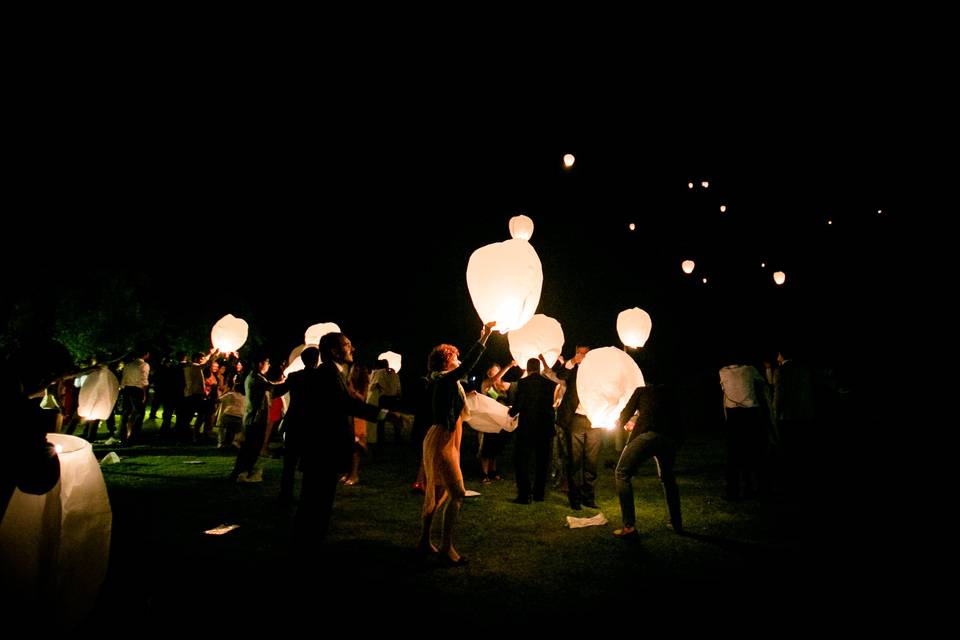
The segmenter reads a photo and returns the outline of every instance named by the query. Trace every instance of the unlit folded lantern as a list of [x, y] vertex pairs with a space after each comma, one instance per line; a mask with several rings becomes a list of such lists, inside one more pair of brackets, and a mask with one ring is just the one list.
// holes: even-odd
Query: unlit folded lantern
[[467, 282], [472, 301], [483, 323], [496, 321], [496, 330], [503, 333], [520, 328], [532, 318], [539, 303], [543, 279], [542, 268], [538, 255], [528, 241], [516, 239], [484, 246], [473, 252], [467, 266]]
[[318, 345], [321, 338], [328, 333], [337, 332], [335, 333], [340, 333], [341, 331], [340, 327], [335, 323], [331, 322], [319, 323], [311, 326], [305, 331], [304, 341], [306, 345]]
[[636, 388], [644, 385], [643, 375], [634, 360], [622, 350], [614, 347], [605, 347], [589, 351], [580, 365], [577, 377], [577, 389], [580, 401], [594, 428], [612, 429], [619, 415]]
[[515, 239], [525, 240], [529, 241], [532, 236], [534, 225], [532, 219], [525, 215], [519, 215], [511, 218], [509, 222], [509, 229], [511, 237]]
[[485, 395], [473, 392], [466, 395], [466, 405], [470, 413], [467, 424], [477, 431], [485, 433], [497, 433], [502, 430], [513, 431], [517, 425], [517, 419], [509, 416], [508, 407]]
[[31, 495], [14, 490], [0, 526], [0, 579], [24, 606], [41, 606], [59, 627], [72, 627], [80, 623], [92, 609], [106, 574], [110, 545], [112, 515], [104, 481], [91, 445], [84, 439], [64, 434], [49, 433], [46, 440], [58, 447], [61, 472], [58, 484], [44, 495]]
[[246, 342], [248, 334], [248, 323], [242, 319], [234, 317], [232, 314], [227, 314], [216, 323], [211, 332], [211, 341], [214, 347], [223, 353], [227, 353], [236, 351]]
[[537, 314], [522, 327], [508, 333], [508, 343], [512, 357], [521, 368], [526, 367], [527, 361], [542, 354], [550, 368], [554, 365], [562, 349], [564, 342], [564, 335], [560, 323], [555, 319], [542, 314]]
[[624, 345], [635, 348], [643, 347], [649, 338], [650, 333], [652, 329], [652, 321], [648, 313], [640, 308], [634, 307], [634, 308], [622, 311], [618, 316], [616, 325], [618, 334]]
[[86, 376], [81, 386], [78, 402], [78, 412], [81, 417], [88, 420], [104, 420], [109, 417], [116, 403], [119, 389], [119, 382], [115, 374], [111, 372], [107, 366], [103, 365]]
[[402, 357], [401, 355], [391, 351], [383, 352], [378, 356], [378, 360], [387, 360], [388, 364], [388, 367], [398, 373], [401, 367], [402, 361]]

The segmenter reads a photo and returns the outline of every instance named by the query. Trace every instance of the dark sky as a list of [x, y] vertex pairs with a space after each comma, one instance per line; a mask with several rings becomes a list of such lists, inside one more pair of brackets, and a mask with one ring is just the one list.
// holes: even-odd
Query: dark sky
[[[668, 113], [629, 118], [630, 113], [543, 114], [498, 125], [466, 110], [366, 108], [354, 114], [346, 103], [333, 111], [217, 100], [199, 103], [156, 96], [148, 109], [129, 104], [92, 108], [45, 128], [15, 175], [35, 196], [34, 210], [64, 218], [42, 243], [26, 234], [39, 250], [10, 266], [23, 275], [7, 282], [8, 300], [37, 294], [36, 277], [46, 280], [47, 289], [97, 287], [96, 282], [62, 276], [67, 271], [92, 267], [134, 273], [137, 293], [204, 325], [225, 313], [251, 313], [251, 327], [277, 355], [299, 344], [307, 324], [336, 321], [366, 355], [389, 347], [405, 355], [407, 365], [419, 371], [429, 348], [442, 340], [465, 346], [481, 328], [466, 289], [465, 268], [473, 249], [508, 238], [508, 218], [525, 212], [537, 225], [531, 242], [543, 262], [544, 284], [539, 310], [563, 323], [569, 354], [575, 342], [617, 346], [616, 313], [637, 305], [652, 313], [655, 344], [678, 366], [709, 364], [737, 345], [772, 350], [788, 341], [826, 356], [846, 351], [864, 318], [863, 301], [875, 297], [880, 285], [858, 279], [882, 255], [893, 231], [900, 201], [891, 139], [875, 137], [867, 126], [850, 126], [840, 136], [822, 120], [779, 121], [776, 116], [740, 111], [737, 120], [725, 120], [723, 114]], [[787, 271], [786, 288], [772, 286], [771, 266]], [[492, 356], [508, 360], [505, 337], [492, 343]], [[688, 257], [698, 261], [695, 275], [683, 276], [679, 262]], [[576, 168], [565, 172], [560, 161], [566, 152], [577, 154]], [[710, 180], [710, 189], [687, 189], [687, 181]], [[828, 121], [853, 121], [852, 114], [839, 113]]]

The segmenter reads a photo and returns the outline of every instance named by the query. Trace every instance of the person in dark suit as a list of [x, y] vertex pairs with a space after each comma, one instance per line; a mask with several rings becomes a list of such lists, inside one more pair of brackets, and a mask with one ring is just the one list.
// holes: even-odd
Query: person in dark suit
[[578, 345], [574, 357], [565, 363], [557, 372], [558, 377], [566, 382], [566, 391], [558, 409], [558, 423], [564, 435], [568, 450], [567, 465], [568, 493], [569, 502], [572, 509], [579, 510], [582, 505], [591, 508], [599, 508], [596, 503], [595, 484], [597, 477], [598, 460], [602, 442], [602, 431], [593, 429], [591, 424], [580, 404], [577, 388], [577, 375], [580, 364], [589, 350], [588, 346]]
[[635, 507], [631, 481], [641, 463], [653, 457], [657, 465], [658, 476], [663, 487], [669, 514], [671, 528], [678, 534], [683, 533], [679, 492], [674, 472], [676, 453], [683, 440], [674, 397], [675, 389], [666, 385], [637, 387], [622, 411], [617, 424], [622, 426], [630, 434], [615, 471], [616, 484], [624, 526], [614, 531], [615, 536], [621, 538], [634, 538], [638, 536], [635, 524]]
[[[545, 489], [552, 442], [554, 417], [553, 404], [554, 391], [557, 383], [541, 374], [540, 359], [530, 358], [526, 366], [527, 375], [518, 381], [515, 400], [509, 411], [510, 416], [519, 416], [519, 422], [515, 434], [514, 458], [517, 488], [517, 497], [513, 502], [519, 504], [529, 504], [531, 495], [529, 460], [532, 452], [535, 462], [532, 496], [534, 501], [544, 501]], [[548, 369], [543, 372], [553, 375]]]
[[[310, 541], [324, 539], [328, 531], [339, 476], [350, 471], [355, 434], [352, 417], [359, 417], [372, 422], [382, 418], [399, 419], [396, 415], [360, 400], [349, 393], [346, 377], [349, 366], [353, 361], [353, 345], [343, 333], [334, 332], [324, 335], [319, 341], [319, 353], [323, 364], [307, 373], [291, 387], [291, 411], [297, 410], [294, 416], [301, 457], [302, 483], [299, 503], [294, 522], [294, 545], [298, 548], [307, 548]], [[293, 406], [298, 401], [303, 402], [298, 409]]]

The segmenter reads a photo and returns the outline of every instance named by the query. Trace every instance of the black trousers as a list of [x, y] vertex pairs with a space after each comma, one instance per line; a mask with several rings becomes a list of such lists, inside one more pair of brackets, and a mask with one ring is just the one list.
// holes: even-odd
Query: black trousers
[[568, 494], [571, 505], [576, 506], [584, 502], [591, 503], [596, 501], [595, 485], [598, 474], [598, 461], [602, 442], [603, 430], [592, 428], [588, 419], [584, 416], [576, 414], [569, 426], [568, 432], [569, 444], [568, 484], [569, 490]]

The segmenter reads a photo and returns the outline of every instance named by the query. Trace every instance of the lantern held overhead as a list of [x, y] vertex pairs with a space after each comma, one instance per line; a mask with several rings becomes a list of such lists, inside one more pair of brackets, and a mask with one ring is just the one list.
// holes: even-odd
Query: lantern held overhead
[[555, 364], [561, 352], [564, 342], [564, 335], [560, 323], [555, 319], [542, 314], [537, 314], [521, 328], [508, 332], [508, 342], [511, 354], [520, 367], [525, 367], [528, 360], [543, 355], [549, 368]]
[[390, 351], [382, 353], [378, 356], [378, 360], [387, 360], [388, 364], [388, 367], [398, 373], [400, 371], [402, 362], [402, 357], [400, 354]]
[[604, 347], [589, 351], [580, 365], [576, 383], [580, 401], [594, 428], [612, 429], [619, 415], [636, 388], [645, 384], [641, 371], [632, 358], [622, 350], [614, 347]]
[[223, 353], [227, 353], [236, 351], [246, 342], [248, 334], [248, 323], [242, 319], [234, 317], [232, 314], [227, 314], [216, 323], [212, 329], [211, 334], [211, 341], [214, 347]]

